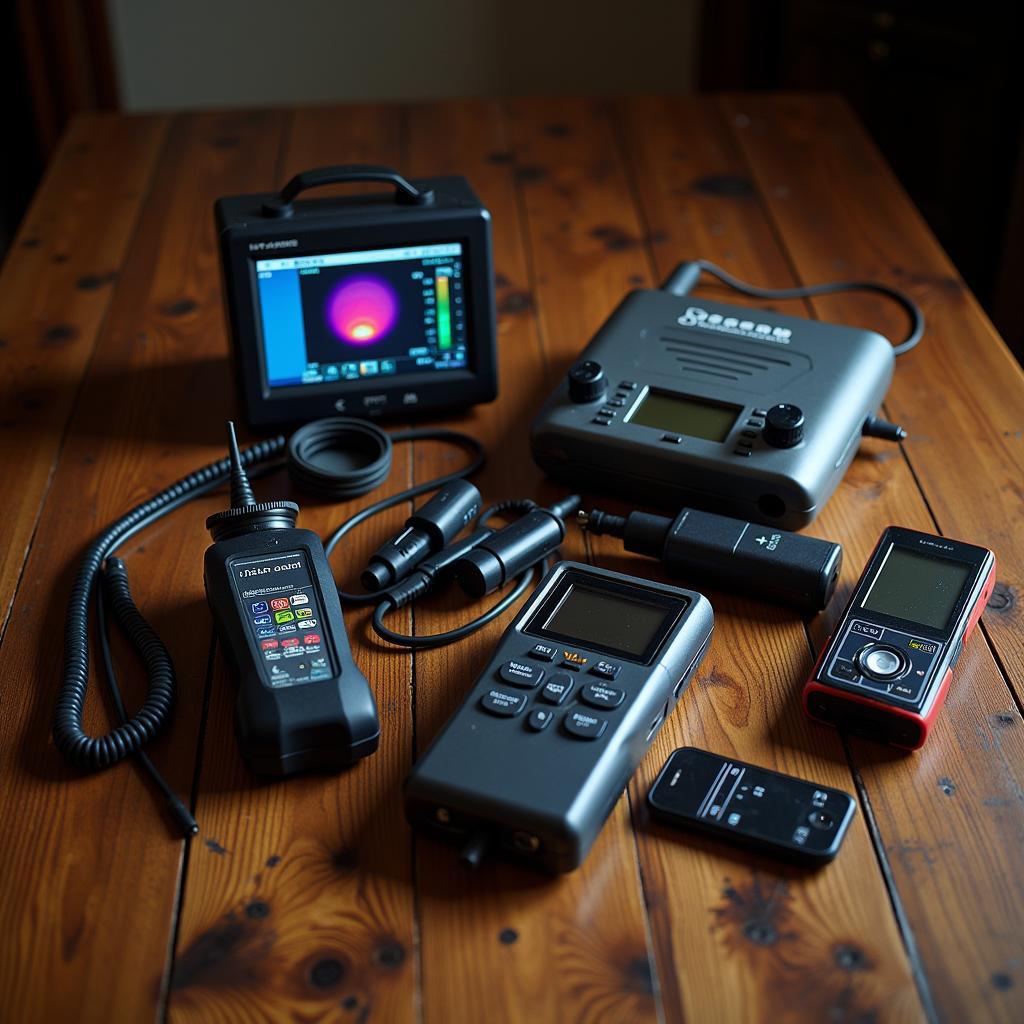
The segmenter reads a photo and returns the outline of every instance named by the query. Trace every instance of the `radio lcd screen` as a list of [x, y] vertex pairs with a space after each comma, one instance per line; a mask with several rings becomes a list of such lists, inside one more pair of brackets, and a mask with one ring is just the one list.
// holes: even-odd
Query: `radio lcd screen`
[[863, 601], [862, 608], [939, 629], [946, 627], [972, 570], [970, 566], [952, 560], [927, 556], [892, 545]]
[[553, 639], [587, 646], [640, 661], [647, 661], [658, 648], [686, 606], [685, 601], [620, 586], [590, 583], [573, 572], [535, 614], [528, 627], [528, 631]]
[[662, 390], [650, 389], [643, 397], [639, 405], [628, 418], [627, 422], [720, 443], [728, 436], [742, 410], [740, 406], [692, 397]]
[[404, 247], [255, 260], [265, 388], [272, 389], [378, 378], [412, 374], [429, 374], [466, 368], [468, 355], [463, 244], [457, 241]]

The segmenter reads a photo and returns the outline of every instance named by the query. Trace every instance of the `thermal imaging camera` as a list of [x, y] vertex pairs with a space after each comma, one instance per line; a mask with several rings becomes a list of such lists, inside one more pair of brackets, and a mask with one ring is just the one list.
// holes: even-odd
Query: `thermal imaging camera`
[[[409, 181], [388, 167], [353, 165], [310, 170], [293, 177], [281, 192], [220, 198], [214, 207], [222, 257], [229, 327], [247, 419], [252, 427], [301, 422], [336, 414], [373, 417], [467, 406], [492, 400], [497, 394], [496, 335], [490, 216], [464, 177], [453, 176]], [[394, 193], [297, 200], [301, 193], [317, 186], [373, 181], [394, 186]]]
[[898, 527], [887, 527], [857, 584], [852, 597], [803, 691], [805, 711], [813, 718], [860, 735], [910, 749], [922, 746], [943, 702], [962, 649], [980, 619], [995, 584], [995, 556], [983, 547]]

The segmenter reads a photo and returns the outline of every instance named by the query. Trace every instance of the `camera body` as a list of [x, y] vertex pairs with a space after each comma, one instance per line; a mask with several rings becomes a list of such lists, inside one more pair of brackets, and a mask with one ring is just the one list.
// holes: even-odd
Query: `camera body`
[[[215, 203], [215, 215], [221, 251], [229, 329], [247, 420], [253, 428], [299, 422], [336, 414], [374, 417], [460, 407], [493, 400], [497, 392], [496, 330], [490, 216], [464, 177], [453, 176], [408, 181], [389, 168], [353, 165], [302, 172], [277, 193], [223, 197]], [[394, 194], [358, 195], [295, 201], [300, 192], [323, 185], [367, 181], [394, 185]]]

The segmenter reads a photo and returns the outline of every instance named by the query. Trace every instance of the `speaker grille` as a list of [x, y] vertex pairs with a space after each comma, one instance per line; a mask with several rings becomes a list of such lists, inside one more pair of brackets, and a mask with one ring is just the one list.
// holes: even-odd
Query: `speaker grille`
[[659, 337], [658, 362], [665, 370], [670, 368], [688, 377], [731, 383], [743, 389], [760, 391], [781, 387], [811, 368], [811, 360], [802, 353], [728, 337], [694, 337], [691, 332], [678, 331], [665, 327]]

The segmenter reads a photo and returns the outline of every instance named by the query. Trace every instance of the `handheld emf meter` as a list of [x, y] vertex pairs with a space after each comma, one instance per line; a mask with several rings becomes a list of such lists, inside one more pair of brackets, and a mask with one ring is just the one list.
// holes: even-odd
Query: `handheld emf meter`
[[688, 684], [707, 649], [713, 626], [712, 605], [699, 593], [573, 562], [560, 562], [549, 573], [503, 635], [496, 650], [464, 702], [414, 768], [405, 787], [406, 812], [411, 823], [464, 845], [463, 858], [473, 864], [487, 848], [557, 872], [571, 871], [581, 863], [649, 745]]
[[913, 750], [922, 746], [943, 702], [962, 649], [980, 619], [995, 582], [995, 556], [983, 547], [898, 527], [885, 529], [836, 628], [803, 691], [805, 711], [813, 718], [868, 737]]

